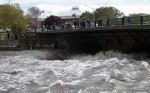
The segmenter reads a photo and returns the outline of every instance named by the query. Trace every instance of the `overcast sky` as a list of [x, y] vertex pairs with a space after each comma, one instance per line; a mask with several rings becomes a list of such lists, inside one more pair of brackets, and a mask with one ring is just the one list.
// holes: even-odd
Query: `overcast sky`
[[[26, 14], [29, 7], [31, 7], [36, 6], [34, 7], [39, 7], [40, 9], [45, 11], [45, 16], [52, 14], [54, 15], [61, 16], [67, 16], [71, 15], [70, 12], [73, 6], [78, 6], [81, 12], [88, 11], [92, 12], [94, 8], [95, 9], [101, 7], [111, 6], [116, 8], [122, 12], [126, 15], [134, 13], [145, 13], [150, 14], [150, 0], [10, 0], [10, 3], [18, 3], [20, 4], [21, 9], [23, 9]], [[2, 4], [9, 3], [9, 0], [0, 0], [0, 4]], [[86, 5], [88, 6], [85, 6]]]

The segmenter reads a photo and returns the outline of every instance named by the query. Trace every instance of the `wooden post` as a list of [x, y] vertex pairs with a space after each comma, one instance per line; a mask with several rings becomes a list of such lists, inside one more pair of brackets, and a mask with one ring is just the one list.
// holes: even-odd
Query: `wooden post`
[[107, 19], [107, 26], [109, 26], [109, 19]]
[[122, 21], [122, 25], [124, 25], [124, 20], [125, 18], [123, 16]]
[[140, 16], [140, 25], [143, 25], [143, 16]]

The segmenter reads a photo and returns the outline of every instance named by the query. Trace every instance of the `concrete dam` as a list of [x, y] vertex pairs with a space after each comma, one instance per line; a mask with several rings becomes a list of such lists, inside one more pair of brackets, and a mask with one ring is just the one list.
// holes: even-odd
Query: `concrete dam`
[[39, 32], [32, 32], [26, 33], [23, 39], [22, 39], [24, 43], [22, 43], [23, 47], [28, 49], [32, 48], [33, 49], [52, 49], [50, 48], [57, 49], [64, 49], [73, 53], [81, 53], [94, 54], [100, 51], [104, 51], [111, 50], [118, 51], [126, 53], [137, 52], [150, 52], [150, 25], [128, 25], [126, 26], [110, 26], [94, 28], [76, 29], [70, 29], [63, 31], [59, 31]]

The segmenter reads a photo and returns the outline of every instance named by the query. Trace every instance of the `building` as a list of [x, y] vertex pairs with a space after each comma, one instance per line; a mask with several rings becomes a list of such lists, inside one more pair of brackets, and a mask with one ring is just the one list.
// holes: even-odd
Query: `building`
[[[73, 6], [71, 10], [71, 11], [68, 12], [66, 16], [57, 16], [61, 18], [61, 23], [69, 22], [70, 23], [75, 21], [79, 21], [80, 17], [80, 16], [82, 13], [79, 8], [78, 6]], [[43, 26], [44, 22], [45, 19], [43, 18], [39, 18], [37, 19], [38, 21], [37, 27], [40, 28]]]
[[[62, 19], [60, 19], [61, 23], [67, 23], [65, 22], [72, 24], [74, 24], [72, 23], [76, 21], [79, 22], [80, 18], [79, 14], [78, 16], [74, 17], [75, 16], [58, 16]], [[44, 24], [44, 20], [46, 19], [42, 18], [39, 18], [37, 19], [38, 21], [37, 27], [39, 28], [43, 28], [42, 27]]]

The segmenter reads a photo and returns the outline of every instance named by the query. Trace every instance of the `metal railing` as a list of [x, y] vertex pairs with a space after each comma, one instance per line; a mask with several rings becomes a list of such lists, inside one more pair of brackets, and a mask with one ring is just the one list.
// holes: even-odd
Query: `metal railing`
[[95, 25], [91, 25], [93, 24], [93, 22], [92, 20], [90, 26], [88, 25], [87, 27], [85, 22], [85, 27], [81, 26], [81, 22], [79, 22], [77, 26], [71, 25], [67, 24], [69, 25], [63, 24], [59, 25], [58, 24], [56, 28], [52, 27], [46, 27], [33, 29], [30, 31], [26, 31], [29, 32], [39, 32], [54, 31], [60, 31], [64, 30], [77, 29], [92, 28], [101, 27], [116, 26], [121, 26], [130, 25], [128, 26], [133, 25], [150, 25], [150, 16], [137, 16], [133, 17], [127, 16], [125, 16], [121, 18], [107, 19], [103, 19], [101, 25], [97, 25], [99, 24], [98, 22], [100, 21], [96, 20], [94, 23]]
[[125, 17], [113, 19], [107, 19], [107, 22], [106, 26], [112, 26], [125, 25], [150, 25], [150, 16], [141, 16], [131, 17], [127, 16], [127, 18], [125, 15]]

